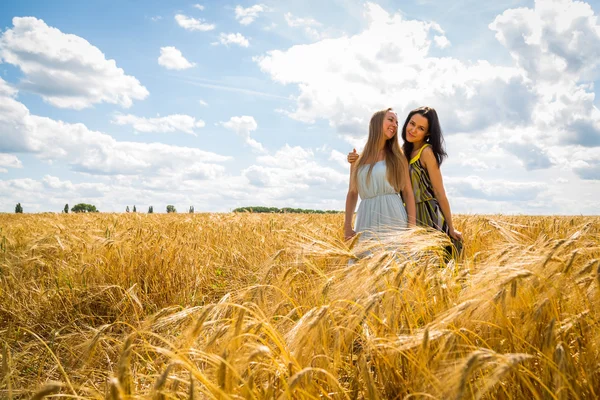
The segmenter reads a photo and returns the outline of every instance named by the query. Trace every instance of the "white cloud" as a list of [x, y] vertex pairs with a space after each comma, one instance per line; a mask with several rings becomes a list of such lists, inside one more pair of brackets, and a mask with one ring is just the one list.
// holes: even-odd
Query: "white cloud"
[[514, 143], [508, 142], [501, 145], [504, 150], [518, 157], [522, 163], [526, 170], [543, 169], [549, 168], [554, 164], [546, 153], [546, 151], [533, 143]]
[[0, 167], [17, 168], [21, 168], [23, 167], [21, 162], [16, 156], [12, 154], [8, 154], [0, 153]]
[[257, 17], [258, 19], [259, 14], [263, 12], [268, 11], [268, 7], [263, 4], [256, 4], [252, 6], [245, 8], [239, 5], [235, 7], [235, 16], [236, 20], [238, 20], [240, 24], [244, 25], [248, 25], [252, 23]]
[[438, 47], [443, 49], [449, 47], [451, 44], [449, 40], [444, 36], [441, 36], [437, 35], [433, 37], [436, 44]]
[[312, 18], [306, 18], [296, 17], [288, 11], [284, 16], [285, 19], [289, 27], [294, 27], [317, 26], [322, 26], [319, 22]]
[[71, 34], [66, 34], [55, 28], [49, 26], [42, 20], [32, 17], [16, 17], [12, 19], [13, 27], [4, 31], [0, 37], [0, 61], [17, 66], [23, 72], [24, 77], [20, 84], [21, 88], [41, 95], [44, 100], [56, 107], [82, 109], [97, 103], [110, 103], [130, 107], [134, 100], [141, 100], [147, 97], [149, 92], [135, 77], [127, 75], [116, 64], [115, 60], [107, 60], [100, 50], [81, 37]]
[[222, 126], [237, 133], [241, 137], [245, 140], [246, 144], [247, 144], [255, 150], [259, 152], [265, 152], [265, 150], [262, 145], [262, 144], [251, 138], [250, 134], [258, 128], [258, 124], [252, 116], [235, 116], [231, 117], [229, 121], [220, 123]]
[[205, 122], [188, 115], [177, 114], [169, 115], [164, 117], [148, 118], [140, 117], [129, 114], [126, 115], [118, 114], [113, 118], [112, 123], [119, 125], [131, 125], [136, 132], [150, 133], [151, 132], [174, 132], [178, 131], [194, 135], [197, 134], [193, 131], [197, 128], [201, 128], [205, 126]]
[[588, 3], [568, 0], [553, 0], [551, 1], [536, 1], [534, 8], [525, 8], [511, 9], [496, 17], [489, 27], [496, 32], [496, 37], [507, 49], [517, 64], [531, 81], [540, 99], [532, 113], [537, 127], [543, 136], [548, 136], [547, 131], [553, 131], [557, 133], [553, 138], [541, 138], [547, 143], [559, 141], [563, 144], [578, 145], [589, 147], [600, 146], [600, 112], [594, 102], [593, 86], [590, 82], [600, 78], [600, 26], [598, 18]]
[[490, 24], [490, 28], [496, 32], [496, 38], [509, 50], [512, 57], [531, 77], [550, 81], [571, 78], [588, 80], [600, 76], [600, 28], [597, 17], [588, 3], [569, 0], [537, 0], [533, 9], [527, 8], [508, 9]]
[[200, 98], [199, 103], [200, 105], [204, 107], [208, 107], [209, 104], [205, 101], [201, 99]]
[[402, 117], [411, 109], [424, 104], [434, 106], [442, 117], [443, 128], [447, 131], [474, 131], [498, 121], [514, 124], [531, 119], [530, 111], [536, 98], [524, 84], [524, 79], [519, 68], [497, 67], [483, 61], [466, 64], [453, 58], [436, 58], [429, 56], [433, 33], [438, 34], [440, 29], [436, 24], [418, 21], [406, 20], [399, 14], [391, 15], [377, 5], [368, 2], [366, 8], [367, 28], [359, 34], [324, 40], [312, 44], [295, 46], [283, 51], [274, 50], [255, 58], [261, 69], [277, 82], [297, 85], [296, 108], [287, 111], [289, 116], [298, 120], [311, 123], [319, 119], [327, 119], [341, 136], [356, 145], [352, 138], [362, 137], [367, 133], [369, 119], [373, 111], [392, 105]]
[[220, 33], [218, 42], [214, 42], [211, 44], [215, 45], [220, 44], [228, 46], [230, 44], [234, 44], [238, 45], [242, 47], [249, 47], [249, 40], [239, 33]]
[[[88, 129], [84, 124], [79, 123], [73, 124], [31, 114], [25, 106], [11, 97], [0, 95], [0, 130], [2, 137], [0, 144], [0, 153], [13, 153], [18, 152], [33, 153], [43, 160], [59, 160], [69, 164], [71, 168], [76, 171], [102, 175], [154, 173], [162, 168], [178, 169], [191, 166], [197, 163], [211, 164], [226, 161], [229, 157], [188, 147], [175, 146], [158, 143], [146, 143], [119, 141], [104, 133]], [[188, 129], [180, 125], [176, 125], [178, 129]]]
[[349, 170], [350, 165], [347, 160], [347, 155], [338, 151], [333, 149], [330, 154], [329, 159], [335, 162], [341, 167], [347, 170]]
[[273, 155], [261, 156], [257, 158], [258, 165], [254, 165], [244, 170], [242, 174], [252, 186], [259, 188], [269, 188], [277, 190], [291, 197], [294, 192], [299, 190], [309, 197], [308, 190], [315, 191], [321, 191], [333, 196], [337, 196], [341, 199], [348, 176], [333, 169], [317, 163], [314, 159], [314, 154], [312, 150], [286, 144]]
[[18, 90], [13, 87], [5, 81], [0, 77], [0, 95], [8, 96], [12, 97], [15, 96], [18, 92]]
[[161, 20], [164, 18], [161, 16], [154, 16], [149, 18], [154, 22], [156, 22]]
[[485, 179], [479, 176], [467, 176], [469, 177], [459, 178], [450, 177], [445, 180], [451, 196], [479, 199], [491, 201], [525, 202], [534, 200], [547, 189], [547, 184], [539, 182], [516, 182], [500, 179]]
[[571, 154], [569, 157], [568, 163], [578, 177], [585, 180], [595, 180], [600, 181], [600, 146], [590, 151], [590, 149], [571, 150]]
[[199, 4], [194, 4], [193, 7], [201, 11], [202, 11], [206, 8], [203, 5]]
[[175, 19], [179, 26], [189, 31], [209, 31], [214, 30], [216, 26], [213, 24], [207, 23], [202, 19], [197, 19], [180, 14], [175, 15]]
[[460, 162], [460, 166], [466, 167], [473, 170], [479, 171], [483, 171], [489, 169], [489, 166], [484, 162], [480, 160], [473, 158], [467, 158], [467, 156], [463, 153], [459, 154]]
[[287, 12], [284, 17], [288, 26], [293, 27], [302, 27], [306, 35], [312, 39], [317, 40], [321, 38], [321, 33], [314, 27], [319, 27], [323, 25], [314, 19], [312, 18], [306, 18], [296, 17], [289, 12]]
[[261, 164], [268, 166], [286, 169], [292, 169], [301, 168], [306, 164], [307, 160], [314, 158], [314, 153], [310, 150], [305, 149], [299, 146], [290, 147], [287, 143], [283, 148], [279, 149], [274, 155], [266, 155], [257, 157], [257, 161]]
[[87, 198], [98, 198], [110, 193], [110, 187], [103, 183], [78, 183], [74, 184], [68, 180], [62, 180], [57, 177], [49, 175], [45, 175], [41, 182], [44, 187], [45, 191], [53, 192], [52, 196], [59, 194], [64, 197], [68, 198], [79, 197], [79, 196]]
[[173, 70], [181, 70], [191, 68], [195, 66], [195, 63], [190, 62], [182, 55], [181, 51], [176, 48], [171, 46], [165, 47], [160, 47], [160, 55], [158, 59], [158, 64], [168, 69]]

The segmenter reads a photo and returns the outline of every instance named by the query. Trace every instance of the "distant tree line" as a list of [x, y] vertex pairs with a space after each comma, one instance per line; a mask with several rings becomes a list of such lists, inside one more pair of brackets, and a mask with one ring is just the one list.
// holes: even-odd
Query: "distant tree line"
[[251, 206], [249, 207], [243, 207], [234, 209], [233, 212], [238, 212], [261, 213], [290, 213], [313, 214], [332, 214], [341, 213], [344, 211], [330, 210], [318, 210], [295, 208], [288, 208], [290, 207], [282, 208], [271, 207], [255, 206]]
[[[332, 210], [318, 210], [295, 208], [286, 207], [282, 208], [258, 206], [252, 206], [248, 207], [242, 207], [234, 209], [233, 212], [240, 213], [240, 212], [257, 213], [286, 213], [309, 214], [332, 214], [341, 213], [344, 211]], [[84, 203], [78, 203], [69, 209], [69, 205], [66, 203], [62, 211], [64, 213], [69, 213], [69, 210], [74, 213], [95, 213], [99, 212], [95, 205]], [[166, 205], [166, 213], [178, 213], [174, 205]], [[23, 206], [18, 202], [15, 208], [15, 213], [23, 213]], [[153, 205], [148, 207], [148, 214], [154, 213]], [[194, 206], [190, 206], [188, 212], [193, 214], [195, 211]], [[133, 207], [132, 212], [137, 212], [136, 206], [134, 204]], [[126, 213], [130, 212], [129, 206], [126, 206]]]

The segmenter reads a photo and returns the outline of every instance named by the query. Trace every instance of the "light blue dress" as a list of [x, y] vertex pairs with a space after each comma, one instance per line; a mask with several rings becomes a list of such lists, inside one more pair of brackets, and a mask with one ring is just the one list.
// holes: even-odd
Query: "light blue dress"
[[367, 185], [367, 176], [370, 165], [364, 165], [359, 168], [357, 175], [357, 180], [358, 190], [361, 201], [358, 209], [355, 226], [355, 232], [363, 232], [361, 238], [365, 238], [380, 237], [384, 234], [390, 234], [408, 228], [407, 212], [400, 196], [388, 182], [386, 176], [386, 166], [385, 159], [376, 163], [373, 168]]

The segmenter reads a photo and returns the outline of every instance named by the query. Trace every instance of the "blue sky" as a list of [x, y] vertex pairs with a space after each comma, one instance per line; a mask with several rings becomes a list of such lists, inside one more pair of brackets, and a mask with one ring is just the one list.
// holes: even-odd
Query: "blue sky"
[[246, 205], [332, 209], [343, 209], [348, 177], [345, 154], [365, 142], [370, 114], [381, 108], [393, 106], [402, 121], [409, 110], [420, 105], [434, 106], [439, 112], [449, 157], [441, 169], [454, 213], [597, 214], [600, 207], [600, 113], [597, 95], [600, 72], [600, 3], [563, 0], [529, 1], [505, 0], [487, 4], [466, 0], [451, 3], [433, 0], [360, 2], [344, 0], [306, 1], [275, 2], [115, 1], [3, 2], [0, 22], [0, 212], [12, 212], [19, 201], [27, 212], [60, 211], [66, 203], [92, 202], [102, 211], [124, 211], [126, 206], [163, 211], [168, 203], [183, 211], [193, 204], [196, 211], [226, 211]]

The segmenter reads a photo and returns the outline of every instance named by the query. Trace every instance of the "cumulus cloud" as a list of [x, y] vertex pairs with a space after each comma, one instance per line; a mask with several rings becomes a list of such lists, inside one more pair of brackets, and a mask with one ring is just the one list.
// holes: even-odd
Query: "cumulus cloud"
[[21, 168], [23, 167], [21, 162], [18, 158], [18, 157], [12, 154], [8, 154], [0, 153], [0, 167], [15, 168]]
[[249, 47], [249, 40], [239, 33], [220, 33], [218, 42], [214, 42], [211, 44], [216, 45], [221, 44], [227, 46], [230, 44], [235, 44], [241, 47], [245, 47], [245, 48]]
[[274, 155], [266, 155], [257, 157], [257, 162], [263, 165], [287, 169], [293, 169], [302, 168], [306, 163], [306, 162], [314, 157], [314, 153], [309, 149], [305, 149], [300, 146], [289, 146], [287, 143], [283, 148], [279, 149]]
[[347, 170], [348, 170], [350, 165], [347, 161], [347, 155], [336, 150], [331, 150], [330, 157], [329, 155], [329, 160], [331, 160], [335, 162], [341, 167]]
[[470, 176], [462, 178], [446, 178], [446, 183], [453, 196], [487, 200], [492, 201], [524, 202], [534, 200], [547, 189], [547, 184], [538, 182], [516, 182], [504, 180], [492, 179], [485, 179], [478, 176]]
[[13, 27], [4, 31], [0, 37], [0, 61], [19, 67], [24, 75], [19, 88], [39, 94], [48, 103], [61, 108], [83, 109], [98, 103], [117, 104], [124, 107], [130, 107], [134, 100], [141, 100], [147, 97], [149, 92], [135, 77], [128, 75], [111, 60], [107, 60], [102, 52], [86, 40], [76, 35], [63, 33], [59, 29], [48, 26], [44, 21], [33, 17], [16, 17], [12, 19]]
[[203, 5], [199, 4], [194, 4], [193, 7], [201, 11], [202, 11], [206, 8]]
[[444, 36], [441, 36], [437, 35], [435, 36], [434, 37], [434, 41], [437, 46], [438, 47], [443, 49], [449, 47], [451, 44], [449, 40]]
[[460, 153], [459, 155], [460, 163], [461, 166], [469, 168], [469, 170], [484, 171], [489, 169], [489, 166], [484, 162], [480, 160], [475, 158], [469, 157], [464, 153]]
[[241, 137], [243, 138], [248, 145], [258, 152], [266, 152], [262, 144], [251, 138], [250, 134], [258, 128], [258, 124], [252, 116], [235, 116], [231, 117], [229, 121], [220, 123], [222, 126], [237, 133]]
[[161, 47], [160, 52], [161, 53], [158, 59], [158, 64], [168, 69], [173, 70], [179, 70], [188, 69], [194, 67], [195, 63], [190, 62], [182, 55], [181, 51], [176, 48], [171, 46]]
[[299, 28], [303, 28], [306, 35], [312, 39], [317, 40], [321, 38], [321, 33], [315, 28], [323, 26], [321, 23], [312, 18], [304, 18], [295, 16], [288, 11], [284, 16], [285, 20], [289, 27]]
[[526, 170], [545, 169], [550, 167], [554, 164], [546, 153], [545, 150], [534, 144], [530, 143], [505, 143], [500, 146], [507, 152], [514, 155], [519, 158]]
[[595, 180], [600, 182], [600, 147], [596, 147], [591, 149], [581, 146], [569, 146], [558, 156], [563, 160], [563, 165], [571, 168], [578, 177], [585, 180]]
[[496, 38], [509, 50], [511, 55], [531, 78], [553, 81], [567, 78], [593, 80], [600, 75], [600, 27], [598, 19], [590, 5], [584, 2], [568, 0], [537, 0], [533, 9], [529, 8], [510, 9], [498, 16], [490, 25], [490, 29], [496, 32]]
[[202, 19], [197, 19], [181, 14], [175, 15], [175, 19], [179, 26], [189, 31], [209, 31], [214, 30], [216, 26], [212, 24], [206, 22]]
[[[197, 163], [213, 164], [229, 160], [228, 157], [194, 148], [168, 145], [159, 143], [144, 143], [119, 141], [104, 133], [88, 129], [84, 124], [79, 123], [73, 124], [31, 114], [25, 106], [11, 97], [0, 95], [0, 131], [2, 135], [0, 146], [0, 153], [13, 153], [17, 152], [32, 153], [45, 160], [60, 160], [68, 163], [73, 170], [92, 174], [109, 175], [120, 174], [127, 175], [156, 172], [161, 168], [170, 168], [175, 169], [192, 166]], [[149, 126], [153, 126], [152, 122], [145, 121]], [[178, 129], [188, 129], [178, 125]]]
[[533, 111], [535, 123], [544, 131], [553, 131], [557, 133], [556, 137], [561, 144], [580, 145], [588, 147], [600, 146], [600, 112], [594, 103], [594, 95], [592, 82], [600, 77], [600, 26], [598, 18], [588, 3], [569, 0], [559, 0], [541, 1], [537, 0], [532, 8], [509, 9], [494, 19], [489, 28], [496, 32], [496, 37], [507, 49], [517, 64], [531, 81], [540, 99]]
[[240, 24], [244, 25], [248, 25], [252, 23], [260, 14], [268, 10], [267, 6], [263, 4], [256, 4], [252, 6], [245, 8], [239, 5], [235, 7], [235, 16], [236, 20], [238, 20]]
[[60, 194], [64, 197], [75, 197], [96, 198], [101, 197], [110, 192], [110, 187], [103, 183], [77, 183], [75, 184], [68, 180], [62, 180], [57, 177], [49, 175], [45, 175], [41, 182], [46, 192], [54, 192], [52, 195]]
[[592, 161], [582, 161], [575, 163], [574, 167], [574, 171], [581, 179], [588, 180], [600, 180], [600, 160], [594, 160]]
[[8, 96], [12, 97], [16, 95], [18, 92], [18, 90], [5, 81], [0, 77], [0, 95]]
[[[355, 35], [323, 40], [312, 44], [294, 46], [286, 50], [274, 50], [255, 58], [260, 68], [276, 82], [297, 85], [296, 107], [287, 111], [289, 117], [311, 123], [319, 119], [326, 119], [348, 141], [365, 135], [372, 111], [393, 105], [401, 116], [411, 109], [424, 104], [436, 107], [442, 118], [446, 132], [473, 131], [500, 120], [513, 124], [530, 121], [530, 110], [537, 96], [525, 85], [521, 71], [517, 68], [494, 66], [487, 62], [464, 63], [456, 59], [430, 57], [429, 52], [435, 36], [443, 37], [441, 29], [437, 24], [406, 19], [400, 14], [390, 14], [378, 5], [368, 2], [365, 8], [365, 17], [368, 22], [367, 29]], [[291, 25], [300, 25], [298, 21], [288, 18]], [[304, 63], [308, 58], [313, 62]]]
[[136, 132], [150, 133], [151, 132], [182, 132], [196, 136], [195, 129], [205, 127], [205, 122], [201, 120], [196, 120], [196, 118], [188, 115], [175, 114], [162, 117], [150, 118], [139, 117], [129, 114], [126, 115], [118, 114], [113, 118], [112, 123], [119, 125], [131, 125]]
[[348, 176], [329, 167], [319, 164], [314, 158], [312, 150], [286, 144], [274, 154], [257, 157], [258, 165], [254, 165], [242, 171], [242, 175], [246, 178], [251, 185], [260, 188], [277, 188], [291, 195], [291, 191], [302, 190], [308, 195], [307, 190], [323, 190], [339, 195], [347, 181]]
[[288, 11], [284, 16], [285, 19], [288, 26], [293, 27], [317, 26], [322, 26], [319, 22], [312, 18], [305, 18], [297, 17], [292, 14]]

